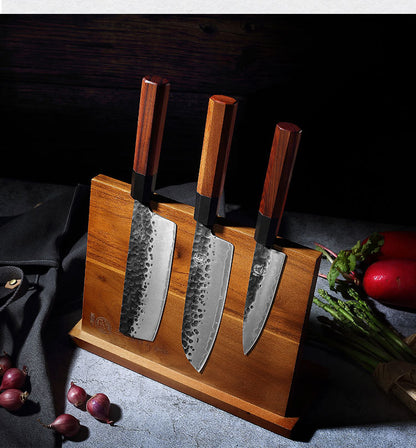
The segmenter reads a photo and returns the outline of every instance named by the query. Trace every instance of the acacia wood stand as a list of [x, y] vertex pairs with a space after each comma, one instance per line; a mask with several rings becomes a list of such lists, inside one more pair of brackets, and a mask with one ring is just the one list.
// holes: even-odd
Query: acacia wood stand
[[234, 255], [227, 297], [219, 332], [211, 355], [202, 373], [196, 372], [185, 356], [181, 342], [182, 320], [195, 225], [193, 207], [178, 203], [152, 202], [153, 211], [177, 223], [177, 236], [168, 295], [158, 334], [153, 342], [142, 341], [125, 336], [118, 332], [133, 206], [129, 184], [101, 175], [92, 179], [82, 318], [69, 334], [80, 347], [226, 411], [286, 437], [291, 437], [295, 425], [299, 419], [299, 408], [293, 405], [297, 378], [302, 372], [301, 351], [305, 325], [308, 319], [319, 265], [320, 252], [277, 238], [277, 247], [288, 256], [272, 310], [260, 339], [248, 356], [243, 355], [242, 332], [244, 305], [255, 244], [253, 228], [216, 225], [214, 229], [215, 234], [234, 245]]

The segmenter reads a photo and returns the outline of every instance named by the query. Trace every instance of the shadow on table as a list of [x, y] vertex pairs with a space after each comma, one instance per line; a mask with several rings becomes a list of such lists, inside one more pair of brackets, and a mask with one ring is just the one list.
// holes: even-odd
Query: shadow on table
[[44, 332], [45, 350], [49, 371], [50, 382], [54, 398], [56, 413], [64, 412], [67, 398], [67, 384], [71, 378], [67, 378], [73, 359], [76, 346], [70, 337], [69, 332], [81, 318], [82, 313], [83, 281], [85, 266], [86, 234], [73, 247], [70, 253], [62, 262], [62, 271], [61, 278], [57, 288], [55, 304]]
[[[318, 367], [309, 379], [297, 387], [296, 399], [303, 403], [304, 407], [293, 433], [293, 440], [308, 442], [317, 430], [326, 428], [365, 427], [393, 424], [411, 422], [416, 422], [416, 415], [412, 412], [394, 396], [385, 394], [376, 384], [371, 375], [367, 372], [336, 353], [312, 344], [308, 341], [305, 346], [305, 358], [313, 359], [313, 364]], [[316, 372], [325, 372], [320, 376], [316, 377]], [[310, 392], [310, 388], [314, 388], [312, 398]]]
[[66, 439], [71, 440], [69, 441], [80, 443], [85, 441], [89, 438], [90, 434], [90, 432], [89, 428], [83, 425], [80, 425], [80, 427], [79, 431], [75, 436], [68, 438], [62, 437], [64, 443]]

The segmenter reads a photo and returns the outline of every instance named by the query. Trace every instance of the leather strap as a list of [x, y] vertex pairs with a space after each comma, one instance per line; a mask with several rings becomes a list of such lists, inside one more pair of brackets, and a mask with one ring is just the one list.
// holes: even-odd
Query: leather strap
[[20, 268], [13, 266], [2, 266], [0, 269], [0, 312], [4, 310], [9, 304], [24, 295], [29, 285], [29, 284], [23, 272]]

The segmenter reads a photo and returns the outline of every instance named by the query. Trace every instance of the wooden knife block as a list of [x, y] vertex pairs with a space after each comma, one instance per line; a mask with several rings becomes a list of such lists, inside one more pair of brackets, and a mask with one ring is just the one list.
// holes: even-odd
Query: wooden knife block
[[126, 336], [118, 332], [133, 205], [129, 184], [101, 175], [92, 179], [82, 320], [69, 333], [79, 346], [155, 380], [286, 437], [290, 437], [299, 416], [291, 410], [296, 385], [295, 379], [301, 372], [300, 356], [304, 329], [308, 318], [321, 253], [277, 238], [278, 247], [286, 253], [287, 260], [272, 310], [260, 339], [248, 356], [243, 355], [242, 332], [244, 305], [255, 244], [253, 228], [224, 226], [217, 225], [214, 229], [216, 235], [232, 243], [235, 248], [229, 287], [222, 319], [215, 345], [202, 373], [196, 372], [185, 356], [181, 343], [182, 320], [195, 225], [192, 206], [176, 203], [152, 203], [153, 211], [177, 223], [177, 236], [169, 291], [160, 327], [154, 342], [141, 341]]

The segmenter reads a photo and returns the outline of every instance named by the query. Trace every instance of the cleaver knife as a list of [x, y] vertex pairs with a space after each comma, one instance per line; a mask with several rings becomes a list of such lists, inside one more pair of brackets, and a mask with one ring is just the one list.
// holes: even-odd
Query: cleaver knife
[[228, 287], [234, 250], [234, 246], [213, 234], [213, 228], [216, 218], [219, 200], [223, 189], [228, 161], [237, 108], [237, 101], [232, 98], [220, 95], [214, 95], [209, 100], [198, 180], [194, 216], [196, 223], [184, 310], [182, 330], [182, 345], [186, 356], [192, 365], [198, 372], [202, 370], [212, 350], [220, 324]]
[[131, 195], [134, 200], [133, 212], [125, 277], [119, 329], [124, 335], [153, 342], [157, 333], [165, 304], [170, 278], [176, 235], [176, 224], [152, 212], [150, 204], [155, 185], [170, 88], [170, 82], [158, 76], [145, 76], [142, 80], [131, 189]]
[[300, 128], [293, 123], [277, 123], [271, 150], [256, 224], [255, 235], [256, 244], [254, 252], [245, 305], [243, 323], [243, 349], [245, 356], [249, 353], [257, 341], [264, 327], [272, 306], [278, 287], [285, 263], [286, 257], [284, 253], [272, 248], [279, 228], [300, 140], [301, 132]]

